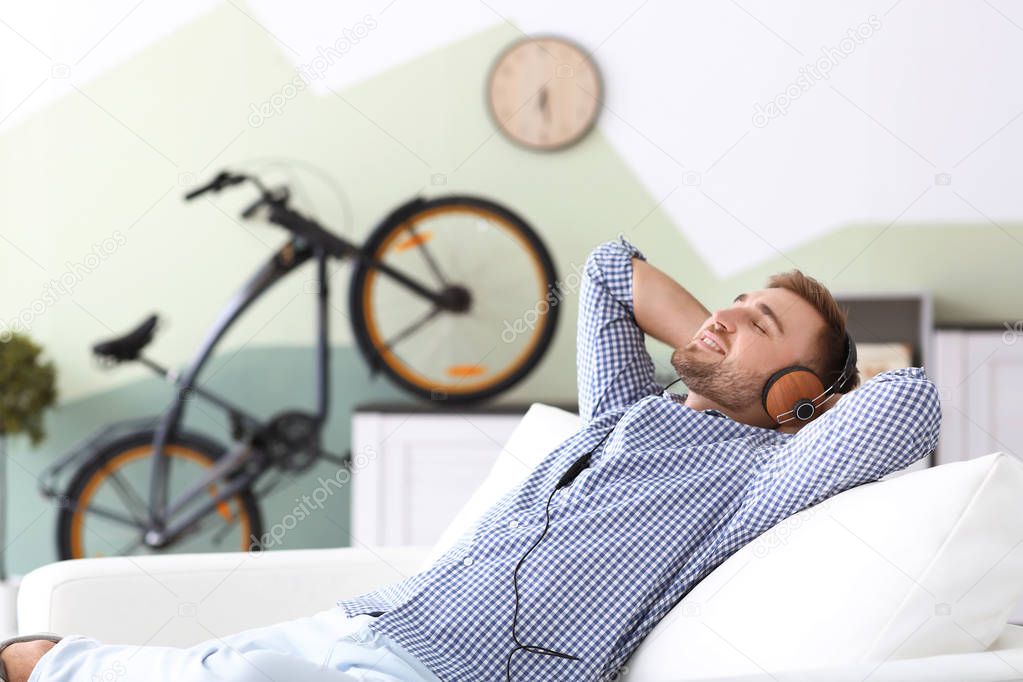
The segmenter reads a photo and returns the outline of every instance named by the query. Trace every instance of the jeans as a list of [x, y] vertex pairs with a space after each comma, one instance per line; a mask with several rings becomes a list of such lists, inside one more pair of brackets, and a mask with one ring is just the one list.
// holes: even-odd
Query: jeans
[[94, 639], [79, 635], [66, 636], [40, 659], [28, 682], [207, 682], [233, 680], [261, 682], [350, 682], [354, 681], [395, 682], [437, 682], [437, 678], [406, 652], [367, 626], [375, 617], [366, 615], [348, 617], [344, 609], [338, 606], [313, 615], [220, 637], [211, 632], [212, 638], [187, 648], [140, 645], [105, 645]]

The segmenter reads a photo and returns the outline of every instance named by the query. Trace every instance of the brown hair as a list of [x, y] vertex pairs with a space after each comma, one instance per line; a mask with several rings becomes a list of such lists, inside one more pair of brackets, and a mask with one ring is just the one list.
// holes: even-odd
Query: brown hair
[[[847, 311], [841, 308], [828, 289], [816, 279], [806, 275], [796, 268], [770, 277], [767, 284], [767, 288], [783, 288], [793, 292], [808, 302], [824, 318], [825, 326], [818, 339], [818, 354], [809, 360], [809, 367], [815, 371], [822, 380], [826, 388], [839, 378], [845, 363], [845, 351], [844, 344], [846, 331]], [[851, 375], [844, 384], [836, 388], [836, 392], [846, 393], [860, 385], [860, 375], [855, 366]]]

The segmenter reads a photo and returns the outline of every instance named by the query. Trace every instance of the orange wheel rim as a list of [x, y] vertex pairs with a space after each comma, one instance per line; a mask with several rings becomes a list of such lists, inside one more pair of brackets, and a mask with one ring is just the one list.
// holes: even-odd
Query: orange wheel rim
[[393, 247], [397, 251], [404, 251], [421, 246], [432, 238], [432, 233], [427, 232], [423, 233], [415, 233]]
[[[77, 507], [72, 516], [71, 525], [71, 558], [84, 558], [84, 524], [86, 509], [96, 492], [111, 474], [127, 464], [144, 457], [152, 456], [152, 449], [150, 445], [143, 445], [126, 450], [118, 454], [104, 464], [96, 474], [90, 479], [79, 497]], [[182, 445], [170, 444], [164, 447], [165, 452], [171, 456], [180, 457], [206, 468], [212, 467], [209, 461], [195, 450]], [[229, 499], [237, 505], [239, 526], [243, 531], [241, 547], [242, 551], [249, 549], [248, 541], [251, 531], [250, 518], [238, 495]], [[216, 513], [229, 522], [234, 515], [231, 511], [229, 501], [225, 500], [217, 504], [215, 508]], [[211, 495], [216, 495], [216, 486], [212, 483], [208, 488]]]
[[[467, 384], [459, 382], [455, 385], [438, 385], [399, 360], [390, 349], [384, 349], [383, 344], [371, 304], [371, 291], [377, 272], [371, 268], [367, 274], [363, 291], [363, 306], [366, 328], [372, 344], [386, 364], [406, 381], [427, 390], [439, 389], [456, 394], [473, 392], [499, 383], [514, 372], [533, 352], [550, 320], [548, 311], [542, 315], [542, 324], [536, 325], [535, 331], [526, 347], [507, 366], [495, 376]], [[521, 232], [501, 216], [470, 206], [443, 206], [424, 211], [405, 223], [405, 229], [396, 229], [387, 236], [374, 254], [374, 258], [379, 261], [398, 237], [410, 231], [410, 227], [423, 220], [445, 213], [470, 213], [493, 221], [506, 230], [523, 246], [529, 255], [540, 281], [540, 299], [546, 298], [546, 273], [533, 245], [529, 243]], [[467, 363], [453, 366], [446, 373], [463, 378], [475, 376], [483, 372], [483, 367], [477, 363]], [[398, 245], [408, 248], [409, 239], [413, 239], [417, 236], [413, 233]]]

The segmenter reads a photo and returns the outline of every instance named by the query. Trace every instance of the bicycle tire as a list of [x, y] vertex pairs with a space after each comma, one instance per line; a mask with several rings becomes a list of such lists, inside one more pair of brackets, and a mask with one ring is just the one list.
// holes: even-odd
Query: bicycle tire
[[[359, 349], [369, 365], [376, 371], [382, 371], [393, 383], [419, 397], [454, 404], [466, 404], [491, 398], [507, 390], [524, 379], [535, 368], [549, 348], [557, 328], [560, 307], [556, 299], [540, 317], [544, 323], [537, 326], [540, 330], [528, 351], [507, 371], [490, 383], [466, 391], [453, 391], [418, 380], [405, 368], [397, 367], [393, 358], [382, 352], [372, 333], [372, 321], [367, 316], [367, 283], [374, 269], [360, 259], [354, 266], [349, 288], [349, 308], [353, 331]], [[379, 260], [389, 244], [418, 218], [439, 212], [462, 210], [485, 214], [495, 219], [525, 245], [543, 275], [547, 299], [557, 291], [557, 275], [554, 261], [540, 237], [526, 221], [509, 209], [488, 199], [464, 195], [452, 195], [428, 200], [419, 200], [412, 211], [398, 209], [373, 230], [362, 248]]]
[[[129, 433], [108, 443], [75, 472], [68, 485], [66, 495], [62, 498], [58, 517], [57, 548], [59, 559], [85, 558], [82, 540], [84, 512], [78, 509], [78, 504], [90, 490], [95, 490], [109, 474], [120, 466], [136, 459], [152, 457], [151, 451], [146, 453], [144, 448], [151, 447], [155, 430], [147, 429]], [[199, 434], [180, 431], [166, 446], [173, 456], [180, 456], [205, 466], [211, 466], [225, 453], [225, 449], [215, 441]], [[239, 523], [242, 533], [241, 550], [259, 550], [263, 532], [262, 514], [255, 496], [249, 488], [240, 492], [222, 504], [233, 502], [245, 513], [244, 523]], [[115, 461], [117, 466], [108, 468]]]

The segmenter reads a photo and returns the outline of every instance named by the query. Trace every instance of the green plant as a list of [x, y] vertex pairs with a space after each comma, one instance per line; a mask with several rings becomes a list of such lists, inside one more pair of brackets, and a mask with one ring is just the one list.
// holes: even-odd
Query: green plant
[[55, 402], [57, 395], [55, 384], [56, 370], [51, 362], [40, 362], [42, 349], [25, 335], [3, 333], [0, 337], [0, 580], [6, 579], [6, 563], [4, 553], [6, 546], [6, 440], [8, 436], [26, 433], [34, 446], [44, 439], [43, 412]]
[[38, 444], [44, 437], [43, 415], [45, 410], [55, 402], [57, 395], [55, 383], [56, 371], [52, 363], [41, 361], [42, 348], [27, 337], [16, 333], [0, 340], [0, 438], [23, 433], [28, 435], [33, 445]]

